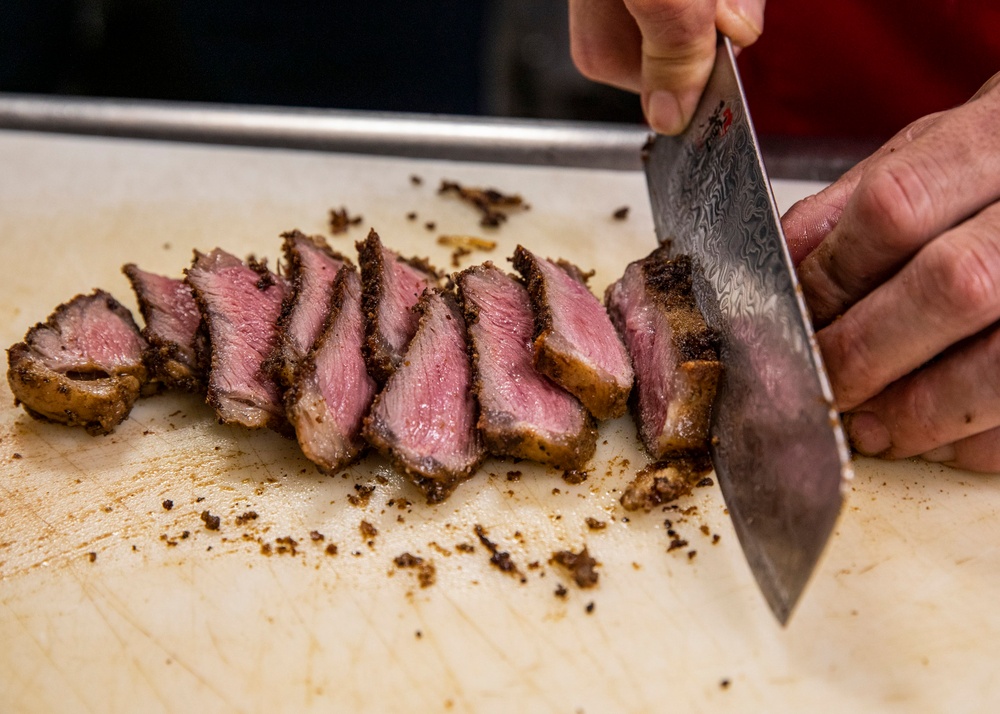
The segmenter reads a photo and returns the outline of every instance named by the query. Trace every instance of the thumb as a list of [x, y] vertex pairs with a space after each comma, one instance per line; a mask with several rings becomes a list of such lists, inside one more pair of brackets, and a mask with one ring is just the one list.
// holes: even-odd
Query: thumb
[[718, 19], [723, 31], [736, 29], [738, 45], [754, 40], [759, 33], [752, 32], [757, 15], [754, 11], [732, 9], [745, 6], [758, 7], [762, 23], [763, 0], [719, 0], [718, 7], [716, 0], [624, 0], [642, 35], [641, 91], [643, 110], [653, 130], [666, 134], [676, 134], [682, 131], [690, 121], [712, 69], [716, 53]]

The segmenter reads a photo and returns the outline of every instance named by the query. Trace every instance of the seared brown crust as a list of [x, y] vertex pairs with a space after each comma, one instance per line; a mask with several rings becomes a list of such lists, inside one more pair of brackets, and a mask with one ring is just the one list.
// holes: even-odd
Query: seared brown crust
[[[373, 228], [365, 240], [356, 243], [362, 279], [362, 309], [365, 316], [365, 331], [366, 335], [364, 353], [369, 372], [379, 385], [384, 385], [395, 370], [397, 363], [393, 356], [393, 351], [385, 339], [379, 325], [379, 309], [383, 296], [384, 285], [382, 281], [383, 272], [385, 268], [380, 238]], [[424, 258], [400, 258], [403, 262], [428, 276], [432, 285], [438, 285], [441, 274]]]
[[108, 434], [127, 417], [147, 380], [147, 369], [138, 358], [135, 364], [121, 366], [110, 374], [96, 365], [81, 366], [81, 371], [62, 373], [49, 368], [31, 346], [41, 331], [58, 330], [65, 313], [80, 301], [104, 300], [108, 309], [134, 330], [138, 339], [140, 331], [130, 312], [108, 293], [98, 289], [90, 295], [79, 295], [59, 306], [45, 322], [37, 324], [28, 331], [23, 342], [13, 345], [8, 351], [8, 381], [16, 403], [23, 405], [28, 414], [37, 419], [73, 426], [82, 426], [92, 435]]
[[[719, 357], [718, 334], [706, 324], [694, 297], [692, 263], [688, 255], [671, 258], [665, 245], [638, 262], [646, 289], [646, 297], [654, 304], [659, 305], [670, 329], [670, 339], [678, 355], [673, 380], [675, 393], [669, 400], [667, 419], [676, 427], [664, 430], [644, 423], [640, 401], [644, 378], [642, 368], [636, 363], [636, 383], [629, 404], [641, 438], [648, 452], [656, 459], [702, 456], [707, 455], [712, 406], [723, 367]], [[611, 284], [606, 291], [605, 302], [610, 308], [616, 284]]]
[[18, 343], [8, 350], [8, 383], [15, 397], [15, 404], [21, 404], [27, 413], [36, 419], [64, 424], [68, 426], [82, 426], [92, 435], [108, 434], [126, 418], [140, 394], [142, 382], [133, 375], [90, 380], [84, 390], [78, 390], [77, 380], [45, 368], [31, 354], [31, 349], [24, 343]]
[[692, 272], [693, 268], [690, 256], [682, 255], [669, 259], [665, 248], [660, 248], [643, 262], [643, 270], [650, 293], [671, 315], [671, 322], [677, 327], [673, 331], [673, 341], [679, 352], [683, 361], [700, 361], [719, 362], [718, 334], [707, 325], [696, 303], [693, 291]]
[[[389, 458], [397, 469], [407, 474], [418, 488], [424, 493], [429, 504], [439, 503], [447, 499], [458, 485], [471, 477], [485, 458], [487, 452], [480, 447], [476, 460], [457, 472], [429, 456], [416, 463], [395, 447], [398, 441], [388, 424], [379, 417], [376, 405], [383, 398], [380, 392], [365, 421], [364, 430], [365, 439], [374, 447]], [[435, 293], [442, 294], [456, 318], [460, 318], [460, 310], [451, 293], [435, 289], [424, 293], [414, 308], [419, 315], [418, 335], [429, 315], [428, 308], [430, 300]], [[469, 341], [466, 328], [462, 323], [461, 328], [467, 346]]]
[[279, 340], [272, 355], [264, 364], [264, 368], [270, 371], [280, 386], [285, 389], [289, 388], [295, 380], [296, 364], [291, 363], [285, 357], [288, 339], [287, 330], [303, 287], [302, 264], [301, 255], [297, 247], [297, 241], [309, 241], [315, 248], [335, 260], [341, 261], [346, 266], [352, 265], [350, 260], [338, 252], [332, 249], [321, 235], [309, 236], [296, 229], [282, 234], [285, 276], [290, 285], [290, 290], [283, 301], [278, 322]]
[[[479, 398], [482, 385], [478, 353], [472, 338], [467, 341], [472, 366], [473, 390], [480, 405], [478, 426], [488, 452], [493, 455], [527, 459], [549, 464], [565, 470], [575, 470], [584, 468], [596, 451], [597, 429], [593, 417], [588, 412], [583, 429], [574, 434], [565, 434], [565, 438], [555, 441], [545, 438], [536, 432], [516, 427], [511, 415], [484, 409]], [[470, 300], [465, 300], [461, 288], [458, 293], [467, 329], [471, 333], [473, 326], [479, 321], [479, 308]], [[479, 266], [472, 266], [455, 276], [455, 282], [461, 287], [462, 276], [494, 265], [490, 260]]]
[[134, 264], [130, 263], [122, 266], [122, 271], [129, 280], [133, 288], [140, 312], [147, 326], [143, 328], [141, 334], [149, 345], [143, 354], [143, 361], [147, 368], [150, 380], [158, 382], [168, 389], [177, 389], [195, 393], [205, 392], [209, 360], [207, 334], [204, 322], [200, 324], [195, 340], [193, 361], [183, 353], [182, 347], [176, 343], [151, 332], [148, 328], [152, 309], [141, 286], [140, 269]]
[[[333, 473], [355, 462], [363, 456], [368, 447], [360, 432], [364, 422], [359, 418], [354, 430], [326, 432], [327, 440], [322, 439], [314, 440], [315, 432], [310, 430], [310, 407], [308, 403], [310, 390], [319, 388], [310, 386], [316, 379], [319, 368], [317, 361], [332, 339], [348, 300], [352, 300], [351, 307], [353, 311], [355, 297], [350, 295], [353, 284], [360, 281], [355, 266], [348, 262], [339, 272], [334, 282], [326, 321], [316, 342], [297, 369], [295, 380], [284, 396], [287, 416], [295, 428], [297, 437], [304, 454], [325, 473]], [[374, 384], [371, 395], [355, 390], [353, 394], [366, 412], [370, 408], [374, 393]], [[325, 411], [321, 417], [311, 417], [314, 425], [323, 424], [325, 430], [331, 427], [327, 417], [330, 411]], [[325, 409], [329, 410], [329, 406], [324, 399]]]
[[[631, 383], [625, 388], [618, 382], [603, 378], [588, 365], [575, 358], [573, 354], [554, 346], [550, 339], [553, 334], [553, 323], [550, 302], [547, 296], [545, 279], [534, 257], [518, 244], [511, 262], [525, 279], [535, 318], [534, 347], [534, 364], [537, 370], [549, 377], [579, 399], [591, 414], [600, 420], [616, 418], [626, 414]], [[586, 273], [570, 262], [561, 259], [555, 263], [571, 277], [585, 286], [592, 272]]]
[[570, 471], [584, 469], [596, 451], [597, 430], [592, 416], [588, 414], [584, 428], [566, 438], [557, 440], [546, 439], [535, 432], [514, 428], [508, 419], [509, 415], [492, 412], [481, 412], [478, 425], [481, 432], [487, 449], [491, 454], [531, 460], [551, 465], [557, 468]]
[[[227, 400], [226, 396], [220, 394], [213, 384], [213, 372], [219, 367], [220, 359], [217, 346], [213, 344], [211, 320], [212, 310], [205, 297], [192, 279], [191, 271], [197, 269], [202, 261], [210, 260], [217, 254], [221, 253], [228, 260], [239, 262], [237, 258], [217, 248], [207, 254], [195, 249], [191, 267], [185, 269], [185, 281], [191, 287], [193, 296], [202, 316], [206, 337], [205, 342], [208, 359], [208, 387], [206, 395], [206, 403], [216, 411], [221, 423], [236, 423], [251, 429], [269, 428], [287, 438], [294, 438], [294, 431], [284, 415], [284, 403], [246, 405], [256, 413], [246, 421], [239, 418], [224, 418], [223, 413]], [[262, 292], [277, 284], [281, 279], [267, 268], [267, 260], [250, 255], [244, 262], [245, 266], [257, 274], [256, 289]], [[273, 377], [265, 367], [266, 360], [262, 360], [257, 371], [273, 380]]]
[[[194, 393], [202, 393], [205, 389], [205, 372], [203, 368], [193, 370], [187, 366], [181, 358], [180, 349], [176, 343], [162, 341], [157, 336], [150, 334], [143, 330], [143, 335], [148, 341], [150, 346], [143, 355], [143, 360], [150, 374], [166, 388], [177, 389]], [[203, 364], [202, 357], [206, 354], [207, 349], [195, 350], [198, 356], [199, 364]]]

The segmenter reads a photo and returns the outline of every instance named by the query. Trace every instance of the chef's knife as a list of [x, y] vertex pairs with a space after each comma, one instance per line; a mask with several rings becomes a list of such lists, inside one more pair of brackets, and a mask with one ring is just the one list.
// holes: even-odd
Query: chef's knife
[[644, 158], [657, 235], [673, 254], [689, 254], [695, 264], [695, 294], [710, 326], [718, 331], [724, 370], [711, 417], [712, 458], [719, 484], [749, 565], [772, 611], [785, 625], [824, 548], [838, 516], [851, 472], [849, 451], [784, 237], [737, 71], [731, 42], [721, 37], [713, 72], [688, 130], [678, 137], [657, 136], [646, 147]]

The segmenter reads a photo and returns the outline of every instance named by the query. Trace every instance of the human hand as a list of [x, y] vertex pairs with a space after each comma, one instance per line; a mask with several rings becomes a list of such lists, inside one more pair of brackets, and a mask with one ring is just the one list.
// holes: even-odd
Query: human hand
[[926, 459], [977, 471], [1000, 472], [1000, 133], [997, 129], [1000, 112], [1000, 77], [998, 73], [965, 105], [916, 121], [827, 189], [794, 205], [783, 218], [783, 225], [815, 325], [837, 402], [853, 447], [864, 454], [894, 459], [920, 455]]
[[745, 47], [755, 42], [762, 32], [765, 0], [569, 0], [571, 54], [578, 69], [588, 78], [640, 94], [644, 113], [652, 128], [662, 134], [679, 134], [690, 121], [714, 64], [718, 30], [731, 39], [736, 47]]

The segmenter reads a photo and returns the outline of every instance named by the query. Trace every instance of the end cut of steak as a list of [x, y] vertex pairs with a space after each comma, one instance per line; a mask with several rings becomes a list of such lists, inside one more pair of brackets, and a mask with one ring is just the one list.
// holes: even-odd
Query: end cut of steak
[[277, 323], [287, 288], [285, 281], [252, 259], [246, 264], [238, 258], [218, 248], [207, 254], [196, 251], [193, 265], [185, 271], [208, 331], [211, 353], [207, 400], [216, 410], [220, 421], [255, 428], [269, 426], [279, 431], [285, 426], [284, 407], [278, 387], [264, 362], [274, 352], [278, 339]]
[[91, 295], [80, 295], [55, 309], [45, 323], [39, 323], [29, 330], [23, 342], [13, 345], [8, 351], [8, 381], [15, 398], [32, 417], [82, 427], [92, 434], [107, 434], [127, 417], [147, 378], [147, 371], [141, 359], [146, 345], [130, 312], [109, 294], [97, 289]]
[[605, 419], [620, 417], [625, 413], [633, 379], [633, 373], [630, 359], [604, 307], [587, 287], [583, 273], [573, 265], [540, 258], [519, 245], [516, 249], [512, 261], [526, 283], [534, 312], [535, 323], [534, 360], [535, 367], [578, 398], [596, 418]]
[[369, 371], [379, 384], [384, 384], [399, 364], [410, 340], [416, 332], [418, 317], [412, 310], [425, 288], [438, 285], [438, 274], [427, 262], [417, 259], [405, 259], [383, 245], [377, 233], [372, 229], [365, 241], [359, 242], [357, 246], [362, 278], [362, 298], [366, 321], [366, 348], [365, 353]]
[[376, 399], [365, 425], [365, 436], [379, 451], [391, 458], [395, 465], [408, 474], [425, 493], [429, 503], [440, 502], [448, 496], [456, 485], [470, 476], [484, 457], [484, 449], [476, 427], [477, 409], [472, 390], [472, 372], [468, 351], [465, 325], [455, 299], [436, 288], [426, 292], [418, 305], [419, 327], [405, 354], [405, 358]]
[[532, 347], [533, 317], [527, 290], [518, 282], [488, 262], [463, 271], [457, 278], [472, 347], [476, 393], [480, 406], [479, 426], [488, 450], [496, 455], [531, 459], [566, 469], [581, 469], [595, 452], [596, 432], [592, 418], [577, 399], [534, 368]]
[[362, 436], [363, 420], [369, 410], [377, 387], [367, 371], [362, 352], [364, 336], [360, 278], [354, 265], [346, 265], [339, 273], [334, 285], [330, 311], [326, 326], [315, 346], [301, 362], [293, 385], [286, 394], [286, 411], [304, 454], [324, 471], [331, 472], [347, 465], [361, 454], [366, 444]]
[[692, 266], [689, 256], [670, 259], [665, 249], [659, 248], [645, 259], [631, 263], [620, 280], [607, 289], [606, 300], [610, 314], [631, 355], [636, 375], [636, 395], [631, 402], [640, 437], [650, 454], [656, 459], [707, 449], [711, 409], [721, 368], [718, 353], [717, 336], [706, 324], [695, 302], [692, 290]]
[[298, 364], [314, 345], [324, 326], [329, 312], [334, 282], [340, 269], [347, 263], [345, 258], [331, 249], [322, 236], [308, 236], [297, 230], [283, 234], [283, 251], [291, 290], [283, 306], [279, 326], [279, 344], [273, 359], [276, 376], [281, 385], [287, 387], [292, 384]]
[[145, 324], [142, 333], [149, 346], [143, 356], [151, 379], [167, 387], [196, 392], [203, 391], [206, 370], [203, 361], [207, 359], [207, 349], [200, 312], [189, 287], [183, 280], [147, 272], [130, 263], [123, 266], [122, 270], [129, 280], [135, 293]]

